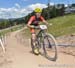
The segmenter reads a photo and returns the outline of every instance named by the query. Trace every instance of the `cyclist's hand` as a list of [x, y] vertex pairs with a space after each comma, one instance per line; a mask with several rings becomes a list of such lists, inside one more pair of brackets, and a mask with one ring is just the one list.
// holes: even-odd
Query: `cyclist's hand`
[[49, 25], [52, 26], [54, 24], [50, 23]]
[[52, 23], [48, 23], [47, 26], [52, 26], [53, 24]]
[[31, 24], [30, 28], [34, 28], [36, 26], [32, 25]]

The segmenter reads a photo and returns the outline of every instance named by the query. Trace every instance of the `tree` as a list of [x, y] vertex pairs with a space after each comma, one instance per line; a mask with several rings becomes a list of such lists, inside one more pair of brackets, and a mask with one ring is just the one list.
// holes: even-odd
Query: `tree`
[[75, 7], [75, 3], [74, 3], [70, 6]]

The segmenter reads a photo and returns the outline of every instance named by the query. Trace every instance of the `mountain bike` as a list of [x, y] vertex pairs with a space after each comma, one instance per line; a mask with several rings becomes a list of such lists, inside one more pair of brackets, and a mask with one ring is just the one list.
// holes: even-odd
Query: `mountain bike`
[[[33, 27], [36, 29], [40, 29], [40, 30], [36, 35], [36, 42], [35, 40], [36, 44], [35, 42], [37, 48], [39, 49], [41, 55], [42, 55], [48, 59], [50, 60], [54, 60], [54, 62], [57, 58], [57, 43], [53, 35], [48, 33], [47, 33], [46, 29], [47, 31], [47, 26], [45, 25], [41, 25], [38, 27]], [[33, 42], [31, 38], [31, 46]], [[33, 50], [33, 47], [32, 48]]]

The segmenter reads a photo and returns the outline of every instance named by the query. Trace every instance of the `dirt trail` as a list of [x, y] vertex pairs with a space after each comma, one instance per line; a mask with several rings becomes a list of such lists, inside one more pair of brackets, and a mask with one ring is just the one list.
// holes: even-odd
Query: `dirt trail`
[[62, 53], [58, 53], [58, 57], [57, 61], [51, 61], [47, 59], [42, 56], [41, 55], [37, 56], [31, 53], [31, 50], [29, 40], [26, 40], [25, 45], [21, 44], [18, 40], [16, 36], [17, 35], [19, 31], [15, 31], [17, 32], [10, 33], [12, 34], [8, 37], [6, 43], [7, 41], [6, 45], [7, 44], [6, 48], [6, 52], [5, 56], [0, 56], [0, 59], [3, 59], [1, 63], [0, 61], [0, 68], [75, 68], [75, 56], [73, 56], [66, 54]]

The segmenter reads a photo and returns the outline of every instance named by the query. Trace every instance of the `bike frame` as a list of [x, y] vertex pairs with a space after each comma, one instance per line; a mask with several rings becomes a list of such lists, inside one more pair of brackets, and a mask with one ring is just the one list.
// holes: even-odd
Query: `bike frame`
[[37, 33], [36, 38], [40, 38], [40, 43], [42, 43], [44, 38], [45, 35], [46, 37], [46, 32], [43, 30], [41, 30]]
[[42, 37], [47, 34], [45, 32], [44, 30], [40, 30], [36, 36], [38, 37]]

